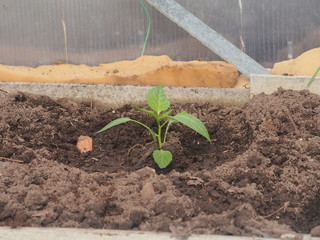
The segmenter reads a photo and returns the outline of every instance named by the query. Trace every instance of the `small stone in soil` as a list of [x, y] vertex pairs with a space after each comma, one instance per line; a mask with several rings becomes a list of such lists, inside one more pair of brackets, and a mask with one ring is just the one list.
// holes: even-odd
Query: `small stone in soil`
[[142, 199], [147, 200], [149, 200], [153, 198], [156, 194], [154, 190], [153, 184], [148, 182], [144, 184], [141, 191], [141, 195]]
[[319, 225], [315, 227], [311, 230], [311, 232], [310, 233], [312, 237], [320, 237], [320, 225]]

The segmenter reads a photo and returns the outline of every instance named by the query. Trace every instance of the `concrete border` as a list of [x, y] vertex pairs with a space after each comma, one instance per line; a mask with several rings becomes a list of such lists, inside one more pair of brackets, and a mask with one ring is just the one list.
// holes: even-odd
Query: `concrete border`
[[304, 240], [320, 240], [320, 238], [309, 236], [311, 235], [284, 234], [279, 238], [246, 237], [217, 235], [202, 235], [180, 236], [174, 236], [169, 233], [158, 232], [158, 233], [138, 231], [115, 230], [99, 229], [86, 229], [64, 228], [34, 228], [30, 227], [13, 229], [9, 227], [0, 227], [0, 240], [44, 240], [42, 239], [51, 240], [125, 240], [182, 240], [180, 239], [189, 240], [279, 240], [297, 240], [295, 239]]
[[291, 76], [271, 75], [251, 75], [250, 82], [250, 86], [251, 96], [253, 96], [261, 93], [270, 94], [276, 91], [280, 87], [284, 89], [288, 89], [300, 91], [306, 89], [312, 92], [320, 95], [320, 77], [316, 77], [314, 81], [310, 87], [306, 88], [308, 83], [311, 78], [310, 76]]
[[[123, 86], [92, 84], [77, 84], [55, 83], [40, 83], [18, 82], [0, 82], [0, 89], [10, 92], [25, 92], [35, 94], [40, 94], [49, 96], [55, 99], [60, 98], [68, 98], [77, 101], [93, 102], [93, 103], [104, 106], [107, 108], [116, 108], [128, 104], [145, 104], [147, 91], [153, 87], [149, 86]], [[165, 87], [164, 89], [171, 103], [204, 103], [230, 105], [242, 105], [250, 99], [250, 89], [211, 88], [169, 87]]]
[[20, 228], [0, 227], [0, 240], [44, 240], [42, 239], [51, 240], [115, 240], [182, 240], [180, 239], [189, 240], [320, 240], [320, 237], [313, 237], [307, 234], [304, 235], [300, 234], [282, 234], [280, 238], [245, 237], [221, 235], [206, 235], [174, 236], [170, 233], [159, 232], [155, 233], [153, 232], [135, 231], [119, 230], [97, 229], [66, 228], [38, 228], [28, 227]]

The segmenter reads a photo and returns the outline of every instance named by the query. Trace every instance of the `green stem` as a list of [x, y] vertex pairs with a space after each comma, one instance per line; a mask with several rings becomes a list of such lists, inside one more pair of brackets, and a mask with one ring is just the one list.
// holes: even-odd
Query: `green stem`
[[148, 23], [147, 32], [144, 43], [143, 48], [141, 52], [141, 56], [144, 56], [147, 45], [149, 39], [151, 28], [151, 16], [146, 6], [143, 1], [144, 0], [138, 0], [139, 4], [141, 5], [144, 10], [146, 14], [148, 19]]
[[164, 134], [163, 144], [165, 141], [166, 143], [166, 138], [168, 130], [169, 130], [169, 126], [170, 126], [172, 122], [168, 121], [166, 121], [166, 125], [167, 123], [166, 128]]
[[161, 126], [162, 129], [169, 121], [170, 120], [166, 120]]
[[156, 133], [150, 128], [146, 125], [138, 121], [131, 119], [131, 121], [136, 123], [144, 127], [149, 130], [149, 131], [152, 136], [154, 142], [158, 141], [157, 140], [156, 138], [158, 137]]
[[162, 149], [162, 139], [161, 135], [162, 127], [160, 122], [161, 121], [157, 119], [158, 131], [157, 137], [158, 139], [159, 149]]
[[309, 88], [310, 87], [312, 83], [315, 79], [317, 75], [320, 71], [320, 65], [312, 77], [309, 81], [306, 87], [307, 88]]
[[166, 124], [166, 128], [164, 134], [163, 143], [167, 142], [166, 141], [167, 131], [168, 133], [169, 128], [172, 123], [176, 122], [176, 120], [175, 120], [170, 116], [168, 116], [169, 119], [165, 121], [163, 125], [162, 126], [163, 128]]

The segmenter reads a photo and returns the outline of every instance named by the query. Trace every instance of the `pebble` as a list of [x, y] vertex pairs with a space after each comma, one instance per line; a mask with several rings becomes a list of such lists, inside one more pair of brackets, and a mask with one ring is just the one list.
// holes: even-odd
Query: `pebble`
[[320, 237], [320, 225], [319, 225], [315, 227], [311, 230], [311, 232], [310, 233], [312, 237]]
[[155, 198], [156, 192], [155, 194], [154, 188], [152, 183], [149, 182], [144, 184], [141, 191], [141, 195], [142, 199], [147, 200], [149, 200], [153, 198], [154, 196]]

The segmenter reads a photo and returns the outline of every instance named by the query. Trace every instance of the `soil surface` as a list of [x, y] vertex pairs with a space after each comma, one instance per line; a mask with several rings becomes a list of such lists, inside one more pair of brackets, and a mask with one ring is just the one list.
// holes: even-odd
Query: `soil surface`
[[[28, 226], [126, 229], [156, 231], [167, 231], [181, 236], [195, 233], [278, 237], [283, 233], [293, 232], [306, 233], [320, 224], [320, 96], [307, 92], [284, 91], [280, 90], [272, 95], [258, 95], [243, 107], [199, 105], [172, 106], [175, 113], [185, 110], [201, 119], [206, 124], [213, 141], [211, 145], [202, 137], [182, 125], [172, 125], [165, 148], [173, 151], [174, 159], [167, 169], [159, 170], [150, 156], [138, 167], [137, 163], [152, 146], [151, 137], [144, 128], [133, 123], [127, 123], [99, 134], [94, 133], [112, 120], [124, 115], [154, 126], [152, 119], [129, 105], [119, 109], [103, 109], [91, 107], [89, 103], [75, 103], [65, 99], [53, 100], [47, 97], [24, 94], [11, 94], [0, 92], [0, 226]], [[93, 151], [81, 154], [75, 146], [80, 135], [93, 137]]]

